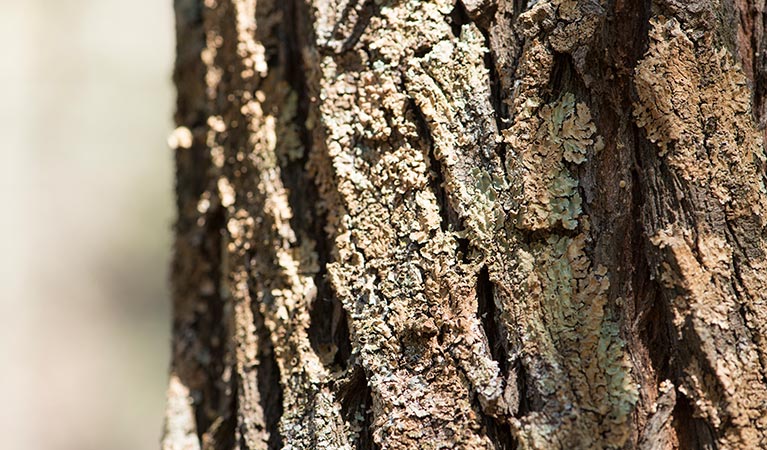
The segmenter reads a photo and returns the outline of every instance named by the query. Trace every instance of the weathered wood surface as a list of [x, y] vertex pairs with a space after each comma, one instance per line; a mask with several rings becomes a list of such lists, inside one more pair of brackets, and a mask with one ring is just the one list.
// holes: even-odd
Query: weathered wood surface
[[170, 140], [176, 154], [178, 214], [173, 272], [174, 342], [163, 449], [463, 448], [582, 449], [767, 448], [767, 252], [764, 130], [767, 63], [763, 0], [537, 0], [395, 0], [176, 0], [178, 52], [175, 80], [178, 89], [177, 128]]

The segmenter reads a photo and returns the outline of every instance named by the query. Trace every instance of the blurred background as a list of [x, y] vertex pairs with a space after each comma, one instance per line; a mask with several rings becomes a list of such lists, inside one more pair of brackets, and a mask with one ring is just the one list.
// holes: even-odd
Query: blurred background
[[174, 41], [172, 0], [0, 0], [0, 184], [0, 449], [88, 450], [93, 449], [155, 449], [159, 447], [169, 352], [170, 317], [168, 278], [173, 212], [172, 154], [164, 142], [172, 129], [173, 89], [171, 81]]

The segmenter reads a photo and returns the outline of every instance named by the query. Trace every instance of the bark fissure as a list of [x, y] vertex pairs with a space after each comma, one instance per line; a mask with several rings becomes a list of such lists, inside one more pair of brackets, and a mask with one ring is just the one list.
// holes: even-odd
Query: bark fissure
[[498, 324], [501, 319], [495, 305], [495, 300], [493, 292], [494, 287], [492, 282], [490, 281], [487, 267], [483, 267], [479, 273], [477, 281], [477, 297], [478, 301], [477, 316], [481, 321], [488, 344], [489, 348], [494, 360], [498, 363], [501, 374], [506, 374], [508, 369], [508, 346], [502, 334], [502, 329]]
[[457, 0], [454, 4], [453, 8], [449, 15], [449, 22], [453, 36], [457, 38], [460, 37], [461, 31], [463, 26], [473, 22], [470, 18], [465, 7], [461, 1]]
[[[436, 199], [441, 220], [441, 230], [445, 232], [459, 231], [463, 228], [459, 217], [451, 205], [449, 196], [446, 190], [442, 166], [435, 153], [435, 145], [433, 140], [426, 120], [422, 112], [414, 100], [410, 99], [409, 104], [410, 109], [413, 113], [418, 129], [419, 135], [423, 137], [428, 144], [428, 157], [430, 172], [430, 185]], [[432, 49], [428, 49], [422, 56]]]
[[[516, 409], [519, 402], [519, 387], [516, 382], [516, 374], [510, 376], [508, 365], [509, 358], [508, 351], [508, 344], [505, 340], [499, 322], [501, 318], [497, 310], [493, 293], [494, 285], [490, 280], [487, 267], [482, 267], [479, 272], [477, 280], [477, 307], [476, 316], [480, 320], [492, 358], [498, 365], [500, 376], [508, 383], [504, 388], [504, 399], [512, 411]], [[505, 417], [486, 413], [482, 413], [483, 424], [494, 447], [499, 450], [511, 450], [516, 449], [516, 442], [512, 436], [511, 429]], [[509, 386], [510, 380], [514, 384]]]
[[282, 448], [284, 443], [278, 426], [283, 413], [283, 389], [280, 383], [280, 369], [274, 355], [274, 351], [264, 319], [258, 308], [253, 308], [254, 324], [259, 336], [259, 341], [263, 343], [259, 348], [257, 374], [260, 406], [263, 412], [265, 430], [268, 435], [266, 443], [269, 450]]

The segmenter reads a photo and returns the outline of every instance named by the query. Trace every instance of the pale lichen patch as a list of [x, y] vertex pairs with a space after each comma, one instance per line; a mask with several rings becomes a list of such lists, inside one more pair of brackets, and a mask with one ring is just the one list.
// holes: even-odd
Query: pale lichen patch
[[[582, 212], [582, 201], [578, 188], [578, 183], [568, 168], [568, 163], [578, 165], [586, 161], [588, 155], [596, 152], [600, 142], [588, 108], [584, 103], [576, 103], [573, 93], [565, 93], [559, 100], [541, 107], [539, 112], [540, 124], [534, 135], [529, 139], [532, 143], [531, 148], [522, 153], [522, 166], [526, 169], [523, 178], [525, 197], [522, 204], [522, 214], [518, 223], [519, 228], [533, 231], [551, 228], [559, 224], [566, 229], [574, 230], [578, 225], [578, 219]], [[512, 144], [520, 144], [519, 140], [513, 139]]]
[[[541, 392], [562, 402], [572, 402], [572, 418], [566, 426], [571, 437], [567, 442], [589, 442], [598, 447], [620, 447], [628, 438], [630, 418], [639, 395], [631, 373], [631, 366], [621, 338], [619, 325], [606, 309], [610, 284], [605, 266], [594, 267], [585, 252], [589, 238], [582, 233], [572, 238], [554, 235], [530, 249], [536, 263], [527, 276], [528, 291], [536, 301], [531, 306], [541, 322], [547, 324], [546, 331], [538, 330], [536, 346], [542, 350], [558, 354], [555, 360], [559, 368], [541, 381]], [[536, 442], [549, 442], [558, 431], [543, 426], [551, 419], [541, 415], [532, 415], [515, 422], [524, 442], [532, 448], [540, 448]], [[592, 441], [593, 430], [588, 424], [599, 424], [603, 441]], [[564, 391], [556, 380], [558, 376], [567, 381], [568, 390]]]

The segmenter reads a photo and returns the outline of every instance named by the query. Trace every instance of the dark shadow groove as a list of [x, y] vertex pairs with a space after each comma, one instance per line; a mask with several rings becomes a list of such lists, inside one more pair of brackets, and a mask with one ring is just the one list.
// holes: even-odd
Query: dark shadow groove
[[502, 329], [498, 324], [500, 319], [498, 310], [495, 303], [493, 289], [495, 288], [489, 278], [488, 268], [484, 265], [478, 274], [477, 289], [477, 303], [478, 301], [477, 316], [481, 322], [489, 345], [491, 354], [493, 358], [499, 365], [501, 373], [505, 375], [508, 369], [508, 361], [507, 344], [503, 335]]
[[517, 359], [515, 363], [510, 369], [516, 372], [515, 380], [519, 394], [519, 403], [516, 417], [522, 417], [534, 411], [542, 409], [539, 405], [541, 403], [539, 399], [535, 398], [531, 399], [530, 394], [536, 391], [527, 389], [527, 372], [523, 363], [520, 359]]
[[[359, 40], [369, 24], [371, 19], [378, 14], [380, 7], [377, 2], [370, 0], [351, 0], [355, 3], [362, 1], [363, 3], [358, 12], [358, 16], [350, 34], [346, 36], [338, 53], [343, 53], [351, 50]], [[351, 8], [346, 7], [342, 17], [337, 24], [333, 32], [334, 36], [338, 30], [338, 25], [348, 19], [348, 14]]]
[[586, 98], [588, 91], [575, 66], [571, 54], [554, 52], [554, 63], [549, 83], [550, 89], [548, 102], [553, 102], [560, 98], [564, 93], [571, 92], [581, 101]]
[[[498, 363], [502, 378], [506, 378], [508, 367], [508, 346], [503, 335], [502, 329], [499, 325], [500, 313], [497, 309], [493, 293], [494, 287], [489, 277], [488, 267], [484, 266], [478, 275], [477, 286], [477, 316], [481, 323], [488, 342], [489, 349], [494, 360]], [[498, 450], [510, 450], [516, 448], [516, 443], [512, 435], [509, 424], [503, 420], [487, 414], [481, 414], [484, 427], [488, 436]]]
[[488, 437], [492, 444], [494, 449], [499, 450], [514, 450], [518, 447], [518, 443], [514, 438], [512, 434], [510, 425], [503, 420], [500, 420], [486, 414], [482, 414], [482, 418], [483, 426]]
[[372, 392], [369, 386], [364, 370], [359, 366], [354, 366], [350, 371], [347, 379], [336, 386], [336, 392], [341, 404], [342, 418], [359, 430], [352, 443], [352, 447], [358, 450], [375, 450], [379, 447], [374, 443], [372, 434], [373, 406]]
[[[197, 430], [200, 437], [213, 425], [220, 412], [229, 410], [232, 399], [222, 381], [225, 370], [227, 331], [224, 325], [224, 303], [219, 296], [221, 276], [220, 272], [221, 238], [219, 231], [224, 225], [224, 217], [223, 210], [217, 209], [207, 219], [204, 230], [192, 230], [182, 231], [182, 227], [198, 227], [191, 224], [177, 224], [177, 235], [184, 240], [185, 251], [180, 248], [180, 242], [177, 242], [173, 270], [176, 287], [185, 286], [185, 293], [177, 292], [176, 296], [181, 296], [198, 304], [194, 322], [188, 329], [178, 329], [173, 331], [177, 341], [184, 342], [184, 348], [187, 370], [193, 368], [206, 374], [204, 384], [194, 383], [184, 380], [186, 374], [180, 374], [185, 385], [191, 386]], [[184, 267], [189, 264], [205, 265], [207, 269], [203, 271], [198, 267]], [[208, 282], [212, 282], [212, 287], [202, 286]], [[195, 233], [201, 233], [201, 237], [196, 238]]]
[[528, 4], [532, 2], [529, 0], [512, 0], [513, 6], [513, 17], [515, 22], [519, 15], [528, 10]]
[[233, 383], [233, 389], [232, 391], [233, 399], [231, 411], [227, 416], [219, 418], [213, 424], [210, 429], [201, 436], [201, 448], [206, 449], [225, 449], [234, 448], [235, 445], [237, 421], [236, 411], [238, 406], [237, 398], [236, 383]]
[[436, 198], [437, 203], [441, 219], [441, 227], [442, 231], [457, 231], [462, 228], [460, 219], [457, 213], [451, 206], [449, 196], [445, 186], [445, 181], [441, 164], [435, 153], [435, 145], [426, 119], [418, 106], [412, 98], [409, 99], [409, 110], [413, 112], [412, 117], [415, 122], [418, 129], [418, 135], [424, 138], [429, 146], [428, 159], [430, 170], [429, 184]]
[[[488, 73], [490, 92], [490, 102], [493, 109], [496, 126], [496, 130], [499, 134], [505, 128], [504, 123], [509, 118], [508, 105], [503, 101], [501, 81], [496, 70], [496, 65], [493, 56], [493, 52], [487, 50], [484, 55], [484, 64]], [[501, 166], [505, 171], [506, 163], [506, 143], [503, 139], [496, 147], [496, 151], [501, 161]], [[484, 29], [479, 28], [484, 38], [486, 48], [490, 49], [491, 47], [489, 35]]]
[[449, 23], [454, 37], [459, 37], [461, 33], [462, 26], [466, 24], [473, 23], [467, 12], [462, 2], [457, 0], [453, 9], [449, 15]]
[[[646, 201], [642, 186], [641, 166], [632, 170], [632, 203], [633, 207], [632, 216], [636, 218], [633, 231], [633, 241], [637, 243], [633, 248], [632, 260], [635, 266], [632, 282], [636, 289], [635, 300], [636, 322], [634, 326], [647, 351], [658, 381], [673, 379], [671, 371], [671, 349], [673, 348], [675, 332], [672, 323], [671, 312], [661, 297], [661, 290], [652, 273], [646, 250], [646, 231], [643, 224], [642, 213]], [[642, 137], [639, 130], [632, 126], [635, 144], [637, 147], [650, 145]], [[642, 164], [638, 159], [637, 164]]]
[[712, 430], [705, 421], [694, 417], [694, 411], [689, 399], [684, 395], [678, 392], [676, 403], [673, 412], [673, 418], [672, 425], [676, 432], [680, 448], [688, 450], [714, 450], [718, 447], [715, 445], [716, 440]]
[[[281, 383], [281, 371], [276, 359], [270, 333], [265, 323], [265, 319], [260, 310], [258, 302], [252, 301], [251, 306], [255, 330], [258, 337], [258, 353], [257, 357], [258, 363], [256, 377], [259, 394], [259, 402], [262, 409], [265, 429], [269, 435], [267, 443], [269, 450], [282, 449], [283, 441], [279, 428], [279, 424], [283, 413], [283, 387]], [[248, 284], [251, 298], [257, 298], [257, 282], [253, 277], [249, 277]]]
[[262, 318], [259, 317], [261, 323], [257, 324], [257, 330], [259, 330], [259, 365], [257, 371], [258, 388], [261, 405], [263, 410], [266, 429], [269, 433], [268, 448], [276, 450], [282, 448], [283, 442], [279, 429], [279, 424], [283, 411], [283, 395], [280, 383], [280, 370], [276, 360], [270, 339]]
[[310, 314], [310, 324], [308, 331], [311, 346], [325, 367], [332, 371], [339, 369], [346, 369], [348, 365], [352, 346], [349, 333], [346, 313], [327, 280], [323, 269], [317, 283], [318, 295], [311, 307]]

